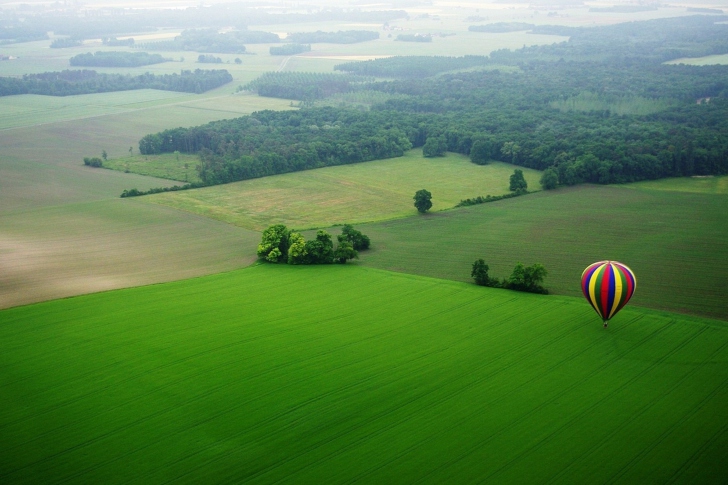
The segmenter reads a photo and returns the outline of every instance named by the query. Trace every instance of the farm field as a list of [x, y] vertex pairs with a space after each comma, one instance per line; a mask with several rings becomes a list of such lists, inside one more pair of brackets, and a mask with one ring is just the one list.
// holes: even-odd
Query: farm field
[[[592, 262], [607, 259], [622, 261], [633, 269], [638, 279], [638, 287], [632, 302], [638, 305], [728, 319], [728, 307], [725, 302], [728, 268], [728, 196], [721, 194], [682, 192], [649, 188], [663, 185], [668, 188], [681, 183], [669, 180], [624, 187], [610, 186], [583, 186], [559, 189], [481, 205], [405, 219], [364, 225], [357, 227], [372, 239], [372, 248], [362, 260], [362, 264], [383, 269], [469, 282], [472, 262], [481, 257], [490, 265], [490, 276], [508, 277], [518, 261], [525, 264], [542, 263], [549, 270], [544, 285], [553, 293], [576, 296], [580, 294], [579, 278], [584, 268]], [[704, 179], [689, 179], [682, 184], [687, 185]]]
[[256, 259], [255, 248], [261, 237], [258, 233], [162, 207], [138, 203], [130, 199], [104, 200], [39, 208], [0, 215], [0, 308], [86, 293], [173, 280], [231, 270], [251, 264]]
[[[482, 481], [493, 483], [668, 483], [717, 483], [722, 481], [728, 445], [728, 367], [728, 326], [723, 322], [626, 307], [606, 330], [584, 299], [523, 294], [354, 266], [296, 267], [263, 265], [214, 276], [49, 302], [0, 311], [0, 431], [0, 480], [7, 483], [50, 482], [119, 483], [199, 482], [272, 482], [459, 483]], [[272, 303], [271, 294], [285, 294]]]
[[[508, 193], [509, 178], [516, 166], [497, 162], [484, 166], [473, 165], [466, 156], [449, 153], [446, 157], [424, 158], [421, 149], [413, 149], [402, 157], [286, 174], [187, 191], [171, 192], [144, 197], [143, 201], [161, 204], [210, 217], [248, 229], [262, 230], [272, 224], [281, 223], [300, 229], [405, 217], [417, 214], [412, 198], [417, 190], [426, 188], [433, 193], [433, 211], [451, 208], [461, 200], [473, 197]], [[540, 172], [522, 168], [530, 188], [539, 190]]]

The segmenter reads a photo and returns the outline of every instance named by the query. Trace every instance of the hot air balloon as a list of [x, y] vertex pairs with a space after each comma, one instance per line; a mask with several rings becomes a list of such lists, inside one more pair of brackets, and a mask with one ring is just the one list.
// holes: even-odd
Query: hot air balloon
[[601, 261], [589, 265], [582, 274], [581, 283], [583, 294], [602, 319], [605, 328], [612, 317], [628, 303], [636, 288], [636, 278], [632, 270], [625, 265], [615, 261]]

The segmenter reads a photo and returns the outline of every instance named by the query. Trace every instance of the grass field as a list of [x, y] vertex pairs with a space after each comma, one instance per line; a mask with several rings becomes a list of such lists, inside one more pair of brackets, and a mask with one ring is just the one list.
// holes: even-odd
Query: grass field
[[625, 185], [625, 187], [643, 189], [658, 190], [676, 192], [684, 192], [699, 193], [721, 195], [728, 195], [728, 176], [697, 176], [695, 177], [688, 177], [665, 179], [654, 181], [648, 181]]
[[0, 312], [0, 481], [7, 483], [159, 483], [163, 482], [422, 483], [721, 483], [728, 457], [728, 366], [728, 329], [726, 323], [626, 307], [606, 330], [584, 299], [521, 294], [447, 281], [396, 274], [349, 265], [324, 267], [260, 266], [210, 277], [49, 302]]
[[507, 277], [518, 260], [524, 264], [543, 263], [549, 272], [544, 285], [554, 293], [580, 296], [579, 277], [589, 263], [605, 259], [618, 260], [630, 266], [636, 273], [639, 284], [632, 301], [639, 305], [728, 319], [728, 306], [725, 301], [728, 284], [728, 196], [712, 194], [649, 189], [655, 186], [689, 185], [705, 179], [689, 179], [684, 182], [672, 181], [645, 183], [644, 187], [586, 186], [544, 192], [477, 206], [388, 222], [363, 225], [357, 228], [372, 238], [372, 248], [362, 261], [366, 265], [384, 269], [471, 282], [470, 273], [472, 262], [481, 257], [490, 265], [492, 276]]
[[[433, 211], [451, 208], [462, 199], [473, 197], [508, 193], [509, 178], [515, 167], [507, 164], [497, 162], [484, 166], [475, 165], [465, 156], [454, 154], [436, 158], [423, 158], [421, 149], [415, 149], [398, 158], [312, 170], [181, 192], [158, 194], [146, 197], [142, 200], [164, 205], [207, 216], [250, 229], [261, 230], [275, 223], [283, 223], [299, 229], [404, 217], [417, 214], [412, 197], [417, 190], [425, 188], [433, 193]], [[522, 169], [530, 188], [538, 190], [540, 173], [534, 170]]]
[[198, 155], [166, 153], [158, 155], [138, 155], [106, 161], [103, 162], [103, 167], [109, 169], [167, 179], [184, 182], [201, 182], [196, 168], [199, 163], [199, 159]]

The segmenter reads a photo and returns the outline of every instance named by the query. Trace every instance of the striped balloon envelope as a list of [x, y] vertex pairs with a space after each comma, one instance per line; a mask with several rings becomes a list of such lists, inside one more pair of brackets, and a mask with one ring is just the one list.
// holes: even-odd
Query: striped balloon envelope
[[611, 318], [628, 303], [636, 288], [636, 278], [632, 270], [625, 265], [615, 261], [601, 261], [589, 265], [582, 274], [581, 283], [583, 294], [602, 319], [605, 327]]

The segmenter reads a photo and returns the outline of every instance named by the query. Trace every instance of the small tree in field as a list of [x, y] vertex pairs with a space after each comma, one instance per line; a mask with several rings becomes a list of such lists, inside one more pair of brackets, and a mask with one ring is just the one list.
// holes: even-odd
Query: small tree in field
[[483, 286], [490, 286], [491, 281], [489, 275], [488, 276], [489, 267], [483, 259], [479, 259], [474, 262], [472, 266], [471, 277], [475, 279], [476, 284]]
[[509, 190], [515, 192], [521, 192], [526, 191], [527, 187], [527, 183], [524, 177], [522, 170], [516, 169], [510, 177], [510, 183]]
[[413, 198], [415, 202], [414, 203], [415, 206], [420, 213], [424, 213], [428, 211], [432, 206], [432, 195], [428, 190], [422, 189], [418, 190]]

